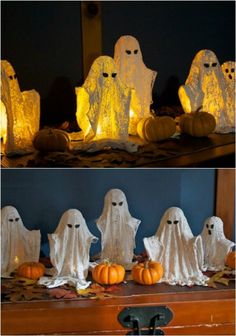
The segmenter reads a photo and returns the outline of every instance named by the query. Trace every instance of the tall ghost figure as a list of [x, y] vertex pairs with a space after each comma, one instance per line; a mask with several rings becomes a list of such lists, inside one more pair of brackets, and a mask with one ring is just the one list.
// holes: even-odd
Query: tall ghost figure
[[119, 189], [112, 189], [107, 192], [105, 196], [103, 212], [97, 221], [97, 226], [101, 233], [102, 237], [102, 242], [101, 260], [108, 259], [112, 262], [123, 265], [127, 270], [132, 266], [132, 262], [135, 245], [135, 238], [137, 230], [141, 221], [132, 217], [129, 211], [125, 194]]
[[228, 62], [224, 62], [221, 66], [226, 82], [226, 85], [227, 111], [230, 123], [230, 126], [235, 127], [235, 100], [236, 96], [235, 77], [235, 62], [231, 61], [226, 61]]
[[83, 131], [85, 140], [113, 139], [118, 140], [125, 140], [128, 138], [129, 116], [129, 109], [131, 97], [131, 90], [128, 88], [120, 81], [116, 66], [113, 59], [107, 56], [101, 56], [96, 59], [92, 65], [88, 75], [82, 87], [79, 87], [75, 89], [77, 97], [77, 107], [76, 116], [78, 124]]
[[42, 277], [39, 281], [40, 284], [44, 284], [48, 287], [56, 287], [63, 284], [68, 283], [73, 285], [77, 288], [86, 288], [91, 283], [85, 280], [88, 274], [89, 262], [89, 254], [91, 243], [96, 242], [97, 238], [91, 234], [80, 211], [76, 209], [69, 209], [63, 214], [57, 227], [53, 234], [48, 234], [50, 249], [50, 258], [54, 268], [54, 273], [52, 278]]
[[227, 239], [224, 234], [223, 223], [219, 217], [214, 216], [206, 219], [201, 235], [203, 243], [204, 253], [204, 268], [210, 270], [217, 271], [225, 269], [225, 257], [231, 250], [235, 244], [231, 241]]
[[30, 231], [24, 227], [22, 220], [16, 208], [12, 206], [6, 206], [1, 209], [1, 276], [6, 277], [10, 276], [11, 272], [17, 269], [19, 265], [25, 262], [38, 262], [39, 260], [41, 235], [39, 230], [34, 230]]
[[124, 83], [129, 87], [135, 89], [135, 94], [132, 95], [131, 108], [130, 115], [131, 119], [130, 121], [131, 125], [129, 130], [131, 134], [135, 134], [136, 130], [135, 126], [140, 119], [151, 115], [150, 110], [150, 106], [152, 103], [152, 91], [153, 87], [157, 74], [157, 72], [147, 68], [143, 61], [142, 53], [140, 47], [138, 40], [135, 37], [128, 35], [119, 38], [115, 45], [114, 52], [114, 59], [117, 66], [119, 76]]
[[32, 151], [32, 141], [35, 134], [39, 130], [40, 108], [40, 95], [34, 90], [21, 92], [15, 71], [9, 62], [4, 59], [1, 63], [1, 121], [5, 121], [1, 125], [0, 133], [5, 145], [5, 151], [7, 155], [20, 154], [24, 154]]
[[206, 285], [207, 278], [202, 274], [201, 270], [203, 266], [203, 250], [202, 241], [200, 236], [194, 237], [189, 226], [186, 218], [182, 210], [177, 207], [172, 207], [166, 210], [166, 211], [161, 219], [160, 225], [155, 235], [148, 238], [144, 238], [144, 245], [150, 259], [162, 263], [164, 270], [164, 274], [161, 280], [162, 282], [166, 282], [172, 285], [186, 285], [190, 286], [195, 284], [198, 285]]
[[193, 112], [202, 106], [202, 110], [211, 113], [216, 118], [216, 132], [225, 133], [232, 131], [227, 111], [226, 82], [218, 60], [214, 52], [207, 50], [202, 50], [198, 52], [193, 60], [188, 77], [184, 85], [180, 86], [179, 91], [179, 97], [183, 108], [185, 112]]

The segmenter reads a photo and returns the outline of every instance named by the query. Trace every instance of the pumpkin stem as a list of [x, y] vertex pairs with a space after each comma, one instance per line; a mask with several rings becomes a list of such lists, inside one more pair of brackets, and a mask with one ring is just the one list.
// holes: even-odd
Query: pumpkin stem
[[150, 260], [148, 260], [144, 262], [144, 268], [147, 269], [148, 269], [149, 261]]
[[104, 260], [103, 258], [103, 263], [109, 266], [111, 265], [111, 260], [110, 262], [109, 258], [105, 258]]
[[196, 113], [200, 112], [202, 108], [202, 104], [200, 107], [199, 106], [195, 112]]

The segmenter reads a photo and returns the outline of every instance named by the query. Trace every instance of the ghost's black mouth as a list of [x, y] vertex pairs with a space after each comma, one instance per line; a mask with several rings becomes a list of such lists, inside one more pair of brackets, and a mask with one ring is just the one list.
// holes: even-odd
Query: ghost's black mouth
[[208, 234], [211, 235], [211, 230], [208, 230]]
[[232, 80], [232, 76], [233, 75], [229, 74], [229, 79]]

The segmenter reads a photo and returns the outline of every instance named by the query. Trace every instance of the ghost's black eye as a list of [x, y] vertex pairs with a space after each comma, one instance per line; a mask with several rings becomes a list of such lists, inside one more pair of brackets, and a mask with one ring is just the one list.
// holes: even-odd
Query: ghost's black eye
[[10, 223], [11, 222], [15, 221], [13, 219], [9, 219]]
[[178, 224], [179, 222], [180, 221], [176, 220], [175, 219], [174, 224]]
[[122, 206], [123, 202], [119, 202], [119, 206]]
[[115, 206], [118, 204], [116, 202], [112, 202], [112, 205]]
[[115, 78], [117, 74], [118, 73], [112, 73], [112, 77]]
[[168, 220], [167, 221], [168, 224], [172, 224], [172, 221]]
[[229, 69], [225, 69], [225, 72], [228, 73], [229, 71]]
[[208, 68], [210, 65], [208, 63], [204, 63], [204, 67]]
[[18, 222], [19, 220], [19, 218], [15, 218], [15, 221]]
[[130, 50], [126, 50], [126, 52], [129, 56], [131, 53], [131, 51]]
[[12, 80], [13, 80], [13, 76], [11, 75], [8, 77]]
[[75, 228], [79, 228], [80, 226], [80, 224], [75, 224]]
[[210, 227], [213, 229], [214, 228], [214, 224], [213, 223]]
[[235, 69], [233, 68], [232, 67], [231, 72], [234, 73]]
[[212, 67], [216, 67], [217, 65], [217, 63], [212, 63]]
[[138, 52], [137, 48], [135, 51], [134, 49], [134, 54], [137, 54]]
[[72, 228], [72, 224], [68, 224], [66, 225], [70, 228]]
[[206, 224], [206, 227], [209, 228], [209, 226], [210, 225]]
[[106, 74], [104, 71], [103, 76], [104, 77], [108, 77], [109, 76], [107, 72]]

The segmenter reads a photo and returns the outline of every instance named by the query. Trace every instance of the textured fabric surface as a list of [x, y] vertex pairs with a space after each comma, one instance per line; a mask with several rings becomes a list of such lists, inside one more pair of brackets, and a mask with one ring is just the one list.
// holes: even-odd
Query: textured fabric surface
[[204, 223], [203, 229], [201, 235], [203, 243], [204, 253], [204, 269], [208, 270], [217, 271], [225, 269], [225, 257], [236, 244], [227, 239], [224, 234], [224, 229], [222, 220], [219, 217], [213, 216], [206, 219]]
[[236, 96], [235, 77], [235, 62], [231, 61], [227, 61], [229, 62], [224, 62], [221, 66], [226, 82], [226, 95], [227, 103], [226, 101], [227, 113], [229, 118], [230, 126], [235, 127], [235, 100]]
[[27, 230], [24, 226], [21, 218], [16, 208], [12, 206], [4, 206], [1, 211], [1, 277], [9, 277], [11, 273], [18, 268], [18, 266], [25, 262], [39, 262], [40, 247], [41, 235], [39, 230]]
[[130, 269], [132, 262], [135, 245], [135, 238], [137, 230], [141, 221], [132, 217], [129, 211], [126, 196], [120, 189], [110, 189], [105, 196], [104, 207], [101, 215], [97, 221], [97, 226], [102, 235], [102, 242], [101, 260], [108, 259], [112, 262], [123, 265], [126, 269]]
[[176, 207], [172, 207], [167, 209], [162, 218], [158, 229], [155, 235], [148, 238], [144, 238], [144, 243], [147, 253], [151, 260], [159, 261], [163, 265], [164, 271], [164, 275], [160, 282], [166, 282], [172, 285], [206, 285], [207, 277], [203, 275], [201, 270], [203, 266], [203, 250], [202, 241], [200, 236], [194, 237], [189, 226], [186, 218], [182, 210]]

